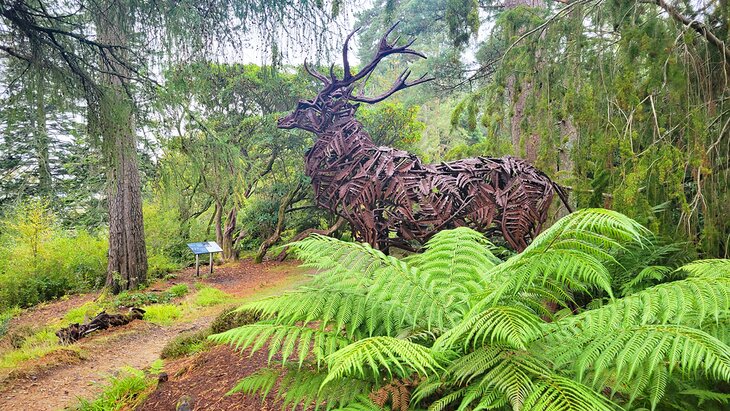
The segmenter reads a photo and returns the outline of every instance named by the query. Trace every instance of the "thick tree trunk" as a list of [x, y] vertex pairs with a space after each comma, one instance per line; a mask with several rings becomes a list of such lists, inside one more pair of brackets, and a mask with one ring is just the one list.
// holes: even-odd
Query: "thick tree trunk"
[[[133, 104], [120, 75], [104, 74], [100, 78], [101, 88], [98, 107], [98, 128], [102, 138], [106, 167], [109, 222], [109, 247], [106, 285], [115, 293], [125, 290], [135, 288], [146, 281], [147, 263], [142, 212], [141, 187], [137, 154]], [[120, 2], [108, 2], [96, 18], [96, 26], [99, 42], [105, 44], [114, 44], [124, 47], [128, 45], [125, 24], [126, 14]], [[109, 56], [102, 64], [112, 73], [125, 74], [126, 70], [113, 56]], [[116, 53], [123, 53], [123, 49], [118, 49]]]
[[[524, 159], [531, 164], [535, 164], [537, 157], [540, 140], [540, 136], [534, 133], [528, 135], [522, 132], [522, 125], [524, 120], [527, 101], [535, 92], [532, 79], [524, 80], [519, 80], [515, 74], [511, 74], [506, 81], [506, 93], [507, 101], [512, 109], [512, 114], [509, 118], [509, 123], [510, 135], [514, 154]], [[520, 6], [525, 6], [539, 8], [545, 7], [544, 0], [509, 0], [504, 3], [504, 9], [511, 9]], [[536, 71], [540, 69], [540, 59], [539, 50], [536, 50], [536, 58], [538, 65]], [[525, 30], [523, 27], [518, 34], [522, 34]]]

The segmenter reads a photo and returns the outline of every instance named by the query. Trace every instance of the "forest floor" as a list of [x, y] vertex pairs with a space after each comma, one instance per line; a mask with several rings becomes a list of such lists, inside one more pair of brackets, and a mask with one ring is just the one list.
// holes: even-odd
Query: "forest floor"
[[[126, 325], [97, 332], [67, 348], [58, 349], [38, 358], [22, 362], [20, 366], [0, 375], [0, 410], [55, 410], [68, 408], [78, 404], [79, 398], [90, 399], [102, 392], [104, 382], [125, 367], [144, 369], [158, 359], [165, 345], [180, 333], [205, 329], [229, 304], [220, 304], [210, 307], [198, 307], [170, 325], [158, 325], [144, 320], [134, 321]], [[194, 409], [232, 409], [251, 410], [266, 409], [259, 400], [223, 396], [241, 376], [249, 374], [266, 362], [264, 358], [249, 358], [236, 353], [228, 347], [219, 346], [193, 356], [164, 362], [164, 369], [170, 376], [169, 382], [163, 383], [151, 394], [141, 409], [154, 410], [175, 409], [175, 405], [181, 396], [190, 395], [195, 399]], [[230, 295], [236, 303], [279, 293], [304, 280], [306, 271], [291, 262], [255, 264], [248, 260], [216, 268], [215, 273], [202, 279], [194, 277], [194, 268], [177, 272], [173, 279], [152, 284], [147, 290], [161, 291], [175, 284], [204, 285], [216, 288]], [[94, 300], [99, 294], [91, 293], [71, 297], [24, 311], [10, 322], [10, 331], [26, 326], [51, 323], [61, 317], [69, 310]], [[188, 295], [180, 300], [190, 299], [194, 295]]]

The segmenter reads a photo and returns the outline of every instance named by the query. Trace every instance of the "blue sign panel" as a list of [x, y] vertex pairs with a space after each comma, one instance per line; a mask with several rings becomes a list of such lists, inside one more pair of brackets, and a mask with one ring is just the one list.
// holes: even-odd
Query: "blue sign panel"
[[222, 252], [222, 250], [216, 242], [212, 241], [207, 242], [189, 243], [187, 245], [195, 255], [201, 254], [214, 253], [218, 252]]

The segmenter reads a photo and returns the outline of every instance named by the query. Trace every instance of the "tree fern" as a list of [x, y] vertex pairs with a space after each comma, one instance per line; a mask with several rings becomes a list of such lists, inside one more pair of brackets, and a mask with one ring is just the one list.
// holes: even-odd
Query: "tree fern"
[[266, 322], [260, 322], [255, 324], [247, 325], [218, 334], [211, 335], [209, 339], [221, 343], [227, 343], [242, 351], [249, 349], [251, 354], [265, 347], [269, 350], [268, 358], [270, 362], [276, 354], [281, 354], [283, 365], [294, 359], [293, 354], [297, 353], [295, 361], [301, 365], [310, 354], [314, 356], [317, 362], [321, 362], [328, 356], [346, 345], [348, 341], [338, 333], [325, 331], [317, 329], [292, 325], [282, 325]]
[[391, 337], [372, 337], [355, 342], [327, 357], [329, 373], [324, 381], [323, 385], [330, 381], [346, 376], [354, 376], [363, 378], [378, 377], [385, 371], [390, 378], [396, 377], [403, 378], [407, 377], [414, 373], [424, 376], [437, 372], [441, 367], [437, 358], [427, 347], [404, 340]]
[[265, 393], [275, 389], [286, 406], [358, 410], [391, 408], [402, 410], [410, 400], [410, 409], [457, 410], [515, 409], [577, 411], [643, 407], [660, 408], [670, 402], [682, 405], [706, 401], [722, 402], [724, 394], [710, 391], [717, 381], [730, 382], [730, 260], [697, 261], [680, 267], [663, 265], [683, 260], [674, 254], [678, 246], [662, 244], [632, 219], [610, 210], [591, 209], [572, 213], [536, 237], [524, 251], [501, 261], [489, 251], [494, 247], [480, 234], [465, 228], [440, 232], [426, 244], [424, 252], [399, 260], [363, 244], [350, 243], [315, 235], [293, 245], [294, 252], [309, 266], [318, 270], [307, 285], [287, 294], [246, 304], [242, 308], [260, 312], [263, 321], [210, 337], [246, 350], [267, 349], [269, 361], [283, 363], [282, 371], [263, 371], [242, 380], [236, 388], [246, 392]]

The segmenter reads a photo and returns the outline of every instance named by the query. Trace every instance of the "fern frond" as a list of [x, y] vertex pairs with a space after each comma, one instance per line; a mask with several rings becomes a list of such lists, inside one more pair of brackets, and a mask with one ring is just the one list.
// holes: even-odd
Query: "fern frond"
[[449, 349], [458, 343], [473, 346], [491, 344], [526, 350], [527, 343], [538, 338], [543, 333], [539, 325], [544, 322], [534, 314], [519, 306], [494, 306], [482, 311], [473, 311], [462, 321], [439, 338], [434, 345], [435, 350]]
[[691, 277], [686, 279], [658, 285], [632, 295], [616, 300], [609, 304], [552, 323], [547, 327], [553, 332], [570, 335], [582, 334], [586, 336], [603, 335], [616, 328], [655, 323], [680, 324], [699, 327], [703, 322], [711, 318], [716, 322], [728, 318], [721, 315], [730, 309], [730, 277]]
[[587, 243], [596, 245], [598, 249], [604, 250], [614, 247], [623, 249], [622, 243], [634, 243], [641, 244], [648, 240], [651, 235], [650, 231], [631, 218], [612, 210], [592, 208], [594, 209], [581, 209], [561, 219], [535, 238], [531, 244], [524, 250], [523, 254], [528, 254], [551, 247], [555, 243], [568, 240], [577, 239], [583, 240]]
[[316, 268], [320, 271], [314, 278], [313, 284], [325, 284], [329, 285], [343, 283], [357, 287], [368, 283], [372, 277], [382, 266], [385, 255], [366, 244], [342, 241], [334, 238], [316, 234], [312, 234], [306, 238], [297, 242], [290, 244], [290, 248], [296, 257], [304, 262], [303, 266]]
[[415, 255], [406, 261], [410, 264], [418, 267], [423, 276], [427, 276], [431, 285], [442, 288], [458, 294], [457, 301], [468, 301], [471, 293], [483, 291], [485, 273], [501, 261], [491, 253], [488, 240], [481, 233], [465, 227], [442, 231], [433, 236], [426, 244], [424, 253]]
[[298, 409], [317, 409], [323, 405], [326, 410], [356, 402], [371, 391], [373, 387], [372, 382], [348, 378], [339, 379], [330, 383], [323, 387], [322, 384], [327, 376], [326, 372], [306, 369], [289, 369], [281, 379], [277, 392], [283, 403], [283, 408]]
[[277, 353], [281, 354], [283, 364], [287, 363], [292, 355], [297, 352], [296, 360], [300, 366], [309, 355], [313, 354], [318, 363], [322, 361], [329, 355], [346, 346], [349, 341], [337, 333], [299, 326], [281, 325], [268, 322], [260, 322], [255, 324], [247, 325], [209, 336], [209, 339], [219, 343], [226, 343], [239, 350], [243, 351], [250, 348], [252, 354], [268, 344], [269, 363]]
[[700, 371], [712, 379], [723, 381], [730, 381], [730, 347], [705, 332], [692, 328], [679, 325], [644, 325], [636, 327], [614, 330], [601, 336], [594, 336], [588, 340], [572, 339], [577, 356], [574, 366], [579, 380], [583, 380], [589, 370], [593, 375], [593, 384], [600, 387], [608, 378], [618, 384], [631, 384], [640, 369], [648, 376], [667, 364], [670, 374], [674, 368], [680, 368], [684, 374], [691, 374]]
[[677, 271], [682, 271], [687, 273], [693, 277], [700, 277], [704, 278], [713, 277], [717, 277], [730, 278], [730, 259], [708, 259], [704, 260], [700, 260], [684, 265], [677, 269]]
[[245, 377], [238, 382], [235, 387], [234, 387], [225, 394], [230, 395], [239, 392], [246, 394], [257, 394], [262, 398], [262, 402], [275, 385], [277, 380], [280, 376], [281, 370], [270, 368], [262, 368], [254, 373]]
[[383, 411], [383, 409], [374, 403], [373, 403], [371, 399], [366, 396], [360, 396], [355, 401], [336, 409], [336, 411]]
[[532, 411], [610, 411], [614, 409], [613, 404], [592, 389], [584, 385], [570, 379], [558, 376], [553, 374], [549, 378], [545, 378], [538, 382], [524, 403], [524, 409]]
[[437, 370], [442, 368], [435, 356], [428, 348], [408, 341], [390, 337], [372, 337], [355, 342], [328, 356], [327, 361], [329, 369], [329, 374], [322, 384], [324, 385], [330, 381], [346, 376], [354, 376], [364, 378], [380, 375], [384, 368], [391, 379], [394, 375], [402, 379], [414, 373], [424, 376], [431, 374], [437, 374]]

